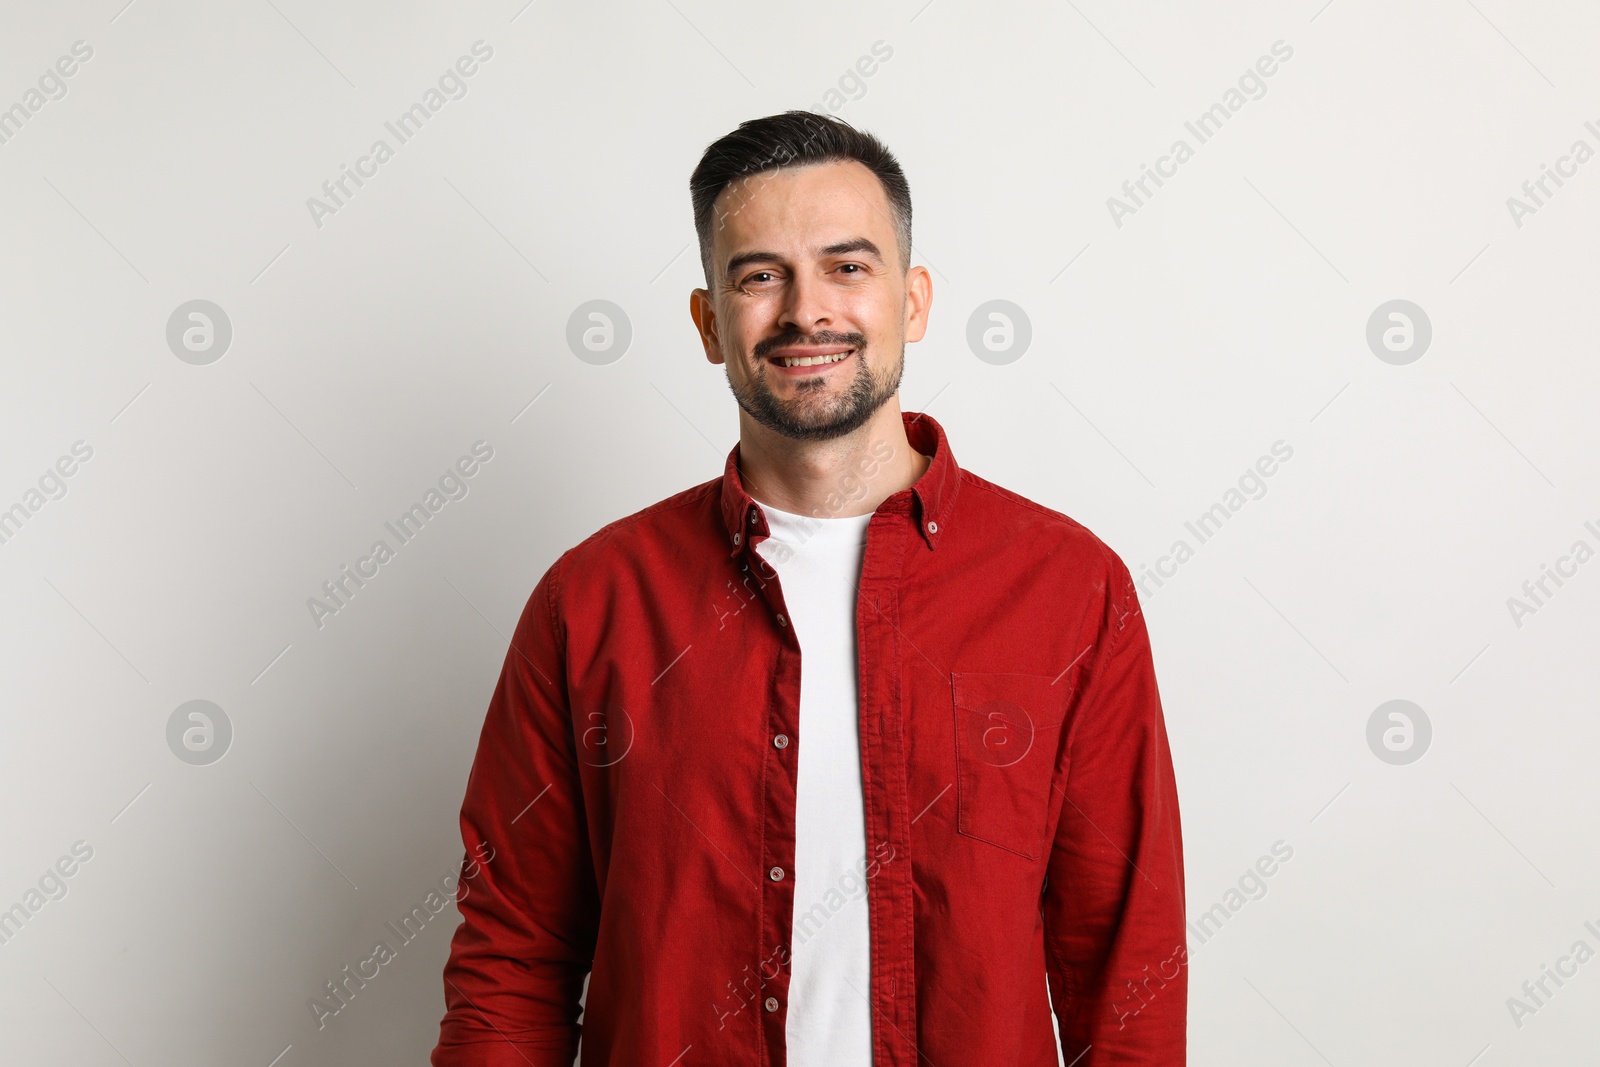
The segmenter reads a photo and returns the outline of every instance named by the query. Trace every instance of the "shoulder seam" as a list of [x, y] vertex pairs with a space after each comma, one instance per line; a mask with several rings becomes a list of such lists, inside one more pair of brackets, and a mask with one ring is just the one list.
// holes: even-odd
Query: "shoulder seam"
[[1134, 586], [1131, 573], [1115, 554], [1106, 546], [1107, 577], [1108, 587], [1115, 581], [1117, 588], [1107, 589], [1112, 605], [1116, 611], [1115, 627], [1111, 632], [1107, 650], [1108, 657], [1116, 651], [1119, 641], [1127, 631], [1129, 618], [1140, 609], [1132, 596]]
[[561, 659], [565, 659], [565, 635], [561, 627], [557, 603], [561, 590], [561, 571], [569, 553], [563, 552], [556, 560], [551, 569], [551, 579], [546, 596], [547, 612], [552, 635], [561, 645]]

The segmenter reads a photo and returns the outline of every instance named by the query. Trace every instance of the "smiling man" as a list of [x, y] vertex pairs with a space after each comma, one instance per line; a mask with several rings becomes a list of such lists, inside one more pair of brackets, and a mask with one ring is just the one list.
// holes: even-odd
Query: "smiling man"
[[720, 476], [611, 524], [561, 555], [537, 583], [516, 628], [483, 728], [460, 819], [469, 856], [493, 847], [495, 861], [476, 865], [444, 975], [447, 1006], [433, 1067], [566, 1067], [599, 1065], [857, 1067], [1184, 1065], [1187, 980], [1182, 851], [1176, 788], [1146, 625], [1123, 561], [1082, 525], [959, 467], [941, 425], [898, 404], [906, 344], [923, 338], [933, 299], [928, 270], [911, 266], [911, 197], [900, 165], [880, 141], [836, 119], [793, 111], [745, 123], [707, 148], [689, 183], [707, 288], [693, 291], [689, 307], [708, 360], [723, 367], [740, 411], [740, 435]]

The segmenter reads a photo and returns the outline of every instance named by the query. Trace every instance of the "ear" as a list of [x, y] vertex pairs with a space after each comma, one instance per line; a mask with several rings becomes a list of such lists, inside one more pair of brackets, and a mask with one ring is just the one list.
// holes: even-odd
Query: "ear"
[[693, 290], [690, 295], [690, 314], [699, 332], [708, 362], [721, 365], [725, 361], [721, 350], [715, 310], [711, 295], [708, 290], [702, 288]]
[[925, 267], [917, 266], [907, 271], [904, 328], [905, 341], [909, 343], [920, 341], [925, 335], [931, 308], [932, 294], [931, 276]]

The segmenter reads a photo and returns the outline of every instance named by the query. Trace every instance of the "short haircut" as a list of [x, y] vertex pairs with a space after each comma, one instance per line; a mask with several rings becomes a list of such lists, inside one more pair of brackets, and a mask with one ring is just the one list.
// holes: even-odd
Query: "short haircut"
[[715, 202], [725, 188], [739, 179], [791, 166], [854, 160], [864, 165], [877, 176], [887, 196], [897, 240], [901, 272], [910, 269], [912, 206], [908, 184], [898, 160], [879, 139], [836, 118], [801, 110], [791, 111], [743, 122], [739, 127], [708, 146], [690, 179], [690, 190], [702, 263], [708, 286], [713, 284], [712, 252]]

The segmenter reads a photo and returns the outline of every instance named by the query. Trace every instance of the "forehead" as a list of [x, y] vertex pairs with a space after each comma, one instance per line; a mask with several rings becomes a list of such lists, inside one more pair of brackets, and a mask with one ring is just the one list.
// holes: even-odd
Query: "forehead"
[[891, 211], [883, 185], [868, 167], [852, 159], [788, 167], [741, 178], [723, 190], [713, 208], [713, 249], [718, 265], [733, 255], [754, 248], [797, 255], [848, 237], [866, 236], [891, 257], [895, 242]]

